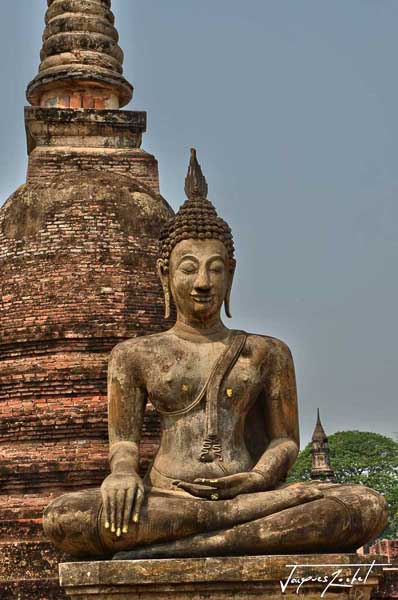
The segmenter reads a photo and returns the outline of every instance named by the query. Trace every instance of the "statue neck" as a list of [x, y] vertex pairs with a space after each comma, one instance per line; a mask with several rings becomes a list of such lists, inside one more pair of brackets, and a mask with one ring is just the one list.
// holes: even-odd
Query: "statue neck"
[[177, 319], [176, 324], [169, 331], [178, 337], [189, 341], [193, 341], [199, 343], [221, 341], [226, 339], [230, 335], [230, 330], [224, 326], [224, 325], [220, 319], [215, 323], [211, 325], [207, 323], [206, 326], [198, 327], [184, 322], [183, 320]]

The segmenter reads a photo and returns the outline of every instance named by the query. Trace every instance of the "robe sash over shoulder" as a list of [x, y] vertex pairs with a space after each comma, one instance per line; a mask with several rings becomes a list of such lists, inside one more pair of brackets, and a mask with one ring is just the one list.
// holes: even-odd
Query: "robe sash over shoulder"
[[213, 462], [216, 460], [222, 461], [222, 448], [219, 436], [218, 421], [218, 407], [220, 391], [223, 384], [226, 378], [236, 363], [244, 347], [247, 337], [247, 333], [242, 331], [234, 331], [225, 349], [216, 361], [206, 382], [192, 403], [182, 409], [174, 411], [165, 411], [157, 408], [158, 413], [168, 416], [178, 416], [186, 414], [192, 410], [205, 398], [206, 400], [206, 435], [199, 459], [203, 462]]

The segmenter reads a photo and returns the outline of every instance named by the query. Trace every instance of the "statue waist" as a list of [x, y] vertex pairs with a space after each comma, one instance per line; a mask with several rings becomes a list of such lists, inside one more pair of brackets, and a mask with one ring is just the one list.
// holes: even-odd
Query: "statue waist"
[[168, 476], [163, 473], [158, 469], [152, 465], [147, 472], [144, 478], [144, 484], [146, 487], [153, 488], [158, 493], [162, 491], [168, 495], [177, 496], [187, 498], [194, 500], [203, 500], [200, 498], [195, 498], [189, 493], [177, 488], [174, 484], [177, 480]]

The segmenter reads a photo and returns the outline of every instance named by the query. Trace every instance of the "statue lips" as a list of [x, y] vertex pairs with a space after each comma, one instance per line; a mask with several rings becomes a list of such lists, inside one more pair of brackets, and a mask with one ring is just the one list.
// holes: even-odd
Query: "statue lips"
[[191, 296], [194, 300], [195, 302], [200, 303], [210, 303], [212, 300], [214, 296], [212, 295], [205, 295], [195, 294], [191, 294]]

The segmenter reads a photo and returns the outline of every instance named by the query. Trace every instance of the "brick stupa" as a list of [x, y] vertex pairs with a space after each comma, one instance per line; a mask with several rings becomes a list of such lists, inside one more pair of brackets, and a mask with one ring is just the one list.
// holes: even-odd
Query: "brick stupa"
[[[106, 369], [109, 352], [116, 343], [127, 338], [164, 329], [162, 297], [155, 270], [159, 231], [173, 211], [159, 193], [158, 166], [155, 158], [141, 149], [141, 138], [146, 129], [146, 113], [119, 110], [132, 98], [132, 87], [122, 75], [123, 54], [120, 47], [109, 0], [49, 0], [39, 74], [28, 86], [27, 97], [32, 106], [24, 109], [29, 159], [27, 181], [0, 208], [0, 523], [2, 554], [0, 562], [0, 598], [62, 598], [57, 582], [57, 554], [42, 536], [41, 513], [50, 498], [65, 492], [99, 485], [107, 473]], [[151, 460], [158, 439], [158, 424], [149, 408], [142, 447], [143, 467]]]

